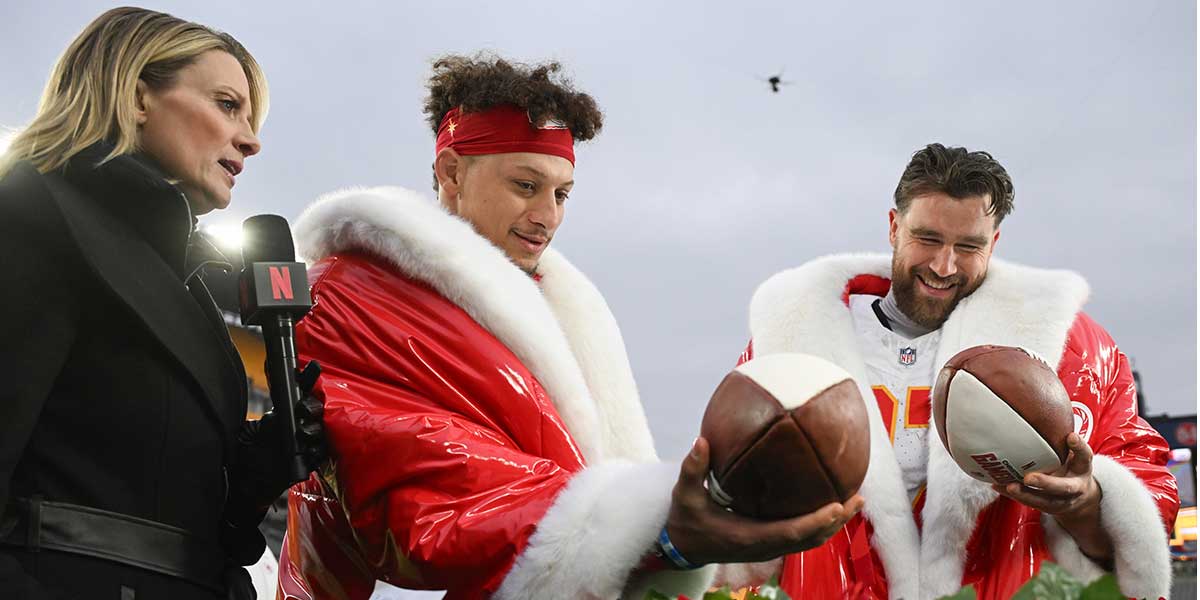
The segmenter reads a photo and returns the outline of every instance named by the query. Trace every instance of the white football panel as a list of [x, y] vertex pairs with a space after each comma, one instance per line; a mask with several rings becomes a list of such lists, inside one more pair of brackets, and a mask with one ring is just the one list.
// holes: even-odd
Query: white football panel
[[989, 483], [1007, 483], [1009, 475], [1020, 481], [1027, 472], [1049, 472], [1061, 466], [1058, 456], [1040, 434], [1005, 402], [969, 372], [960, 369], [952, 378], [947, 395], [946, 412], [946, 436], [951, 456], [964, 471], [976, 479]]
[[778, 399], [784, 409], [791, 410], [804, 404], [818, 393], [836, 384], [851, 378], [847, 372], [830, 361], [814, 356], [798, 353], [779, 353], [757, 357], [739, 366], [735, 370], [747, 376]]

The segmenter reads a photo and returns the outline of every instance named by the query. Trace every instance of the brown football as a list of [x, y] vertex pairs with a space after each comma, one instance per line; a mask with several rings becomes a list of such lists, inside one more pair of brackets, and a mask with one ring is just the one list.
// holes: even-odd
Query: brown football
[[814, 356], [784, 353], [758, 357], [739, 366], [726, 376], [711, 398], [702, 421], [701, 434], [710, 445], [709, 492], [714, 501], [744, 516], [773, 520], [803, 515], [831, 502], [844, 502], [856, 493], [862, 482], [868, 465], [870, 441], [866, 409], [861, 394], [849, 374], [829, 361]]
[[1030, 472], [1049, 472], [1059, 468], [1068, 457], [1067, 437], [1075, 427], [1069, 395], [1050, 365], [1026, 350], [1006, 346], [984, 345], [966, 349], [952, 357], [939, 373], [932, 395], [935, 426], [942, 443], [958, 465], [970, 476], [983, 482], [1005, 484], [1020, 481]]

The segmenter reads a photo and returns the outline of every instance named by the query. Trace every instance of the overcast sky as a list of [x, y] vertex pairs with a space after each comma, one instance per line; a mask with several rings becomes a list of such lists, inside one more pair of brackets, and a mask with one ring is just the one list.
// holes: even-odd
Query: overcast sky
[[[598, 283], [620, 321], [658, 446], [664, 457], [680, 457], [695, 435], [706, 400], [746, 344], [749, 295], [768, 275], [826, 253], [887, 250], [886, 215], [898, 176], [914, 150], [932, 141], [990, 151], [1005, 165], [1016, 183], [1016, 211], [1004, 224], [997, 256], [1031, 265], [1077, 269], [1094, 290], [1087, 311], [1109, 330], [1142, 373], [1150, 413], [1194, 413], [1196, 404], [1196, 3], [1153, 0], [1145, 2], [869, 3], [671, 3], [419, 2], [152, 2], [146, 6], [229, 31], [242, 41], [265, 67], [273, 101], [262, 135], [263, 153], [249, 160], [229, 210], [203, 218], [205, 226], [235, 225], [248, 215], [273, 211], [292, 219], [317, 195], [348, 185], [394, 184], [429, 192], [433, 140], [420, 109], [430, 60], [442, 53], [490, 49], [523, 61], [561, 59], [581, 88], [593, 94], [608, 116], [601, 136], [578, 150], [577, 183], [555, 244]], [[0, 126], [18, 127], [29, 120], [53, 60], [86, 23], [115, 2], [4, 0], [0, 22]], [[789, 83], [774, 95], [760, 79], [780, 72]]]

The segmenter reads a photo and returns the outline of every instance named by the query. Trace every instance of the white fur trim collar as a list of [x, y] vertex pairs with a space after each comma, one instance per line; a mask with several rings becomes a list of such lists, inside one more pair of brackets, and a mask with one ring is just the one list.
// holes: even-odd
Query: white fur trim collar
[[[858, 381], [869, 415], [872, 443], [869, 470], [860, 492], [866, 501], [864, 512], [874, 527], [873, 544], [886, 570], [891, 598], [931, 598], [956, 591], [962, 578], [965, 547], [980, 511], [997, 497], [993, 490], [961, 472], [940, 443], [930, 443], [923, 537], [917, 532], [897, 462], [866, 380], [866, 368], [858, 350], [850, 314], [841, 298], [848, 281], [860, 273], [891, 277], [891, 256], [878, 254], [830, 255], [771, 277], [756, 290], [750, 305], [750, 327], [756, 356], [779, 352], [803, 352], [822, 356], [846, 368]], [[939, 365], [964, 348], [986, 343], [1026, 347], [1057, 364], [1065, 346], [1067, 333], [1088, 295], [1088, 284], [1076, 273], [1030, 268], [992, 258], [987, 279], [974, 294], [963, 300], [943, 326], [937, 358]]]
[[619, 330], [602, 296], [585, 276], [554, 250], [547, 249], [539, 266], [541, 287], [508, 260], [504, 253], [476, 233], [466, 222], [448, 213], [437, 203], [417, 193], [397, 187], [351, 188], [325, 195], [308, 207], [294, 225], [299, 252], [311, 263], [342, 251], [361, 250], [383, 258], [408, 276], [428, 284], [467, 313], [502, 342], [531, 370], [546, 390], [587, 461], [593, 464], [614, 456], [635, 460], [654, 460], [654, 448]]

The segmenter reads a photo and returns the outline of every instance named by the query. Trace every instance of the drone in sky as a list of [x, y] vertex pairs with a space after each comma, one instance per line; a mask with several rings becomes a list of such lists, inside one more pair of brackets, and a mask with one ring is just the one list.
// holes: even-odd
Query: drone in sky
[[760, 80], [768, 83], [773, 93], [779, 93], [781, 85], [787, 85], [793, 82], [782, 79], [783, 73], [781, 69], [779, 73], [766, 78], [760, 77]]

